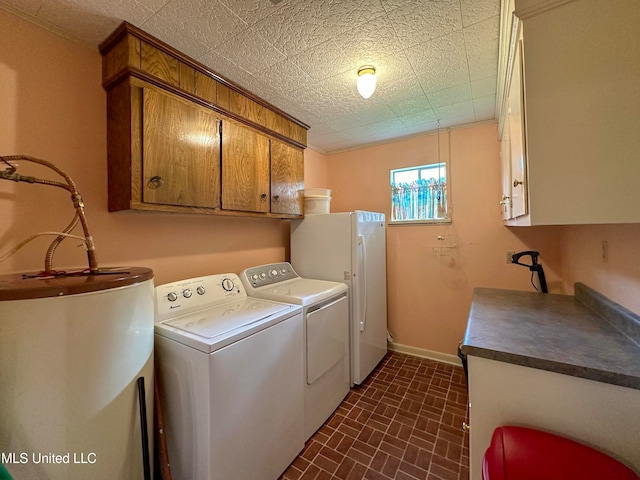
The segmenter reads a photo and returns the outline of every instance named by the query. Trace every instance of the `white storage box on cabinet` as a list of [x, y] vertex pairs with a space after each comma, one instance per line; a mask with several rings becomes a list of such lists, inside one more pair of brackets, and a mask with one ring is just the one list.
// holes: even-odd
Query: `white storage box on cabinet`
[[330, 189], [322, 188], [310, 188], [304, 190], [304, 207], [305, 205], [304, 213], [305, 215], [314, 214], [326, 214], [330, 213], [331, 191]]

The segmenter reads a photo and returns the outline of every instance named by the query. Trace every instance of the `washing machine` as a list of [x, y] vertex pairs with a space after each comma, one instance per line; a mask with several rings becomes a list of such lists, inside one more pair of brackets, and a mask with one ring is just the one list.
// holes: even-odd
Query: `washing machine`
[[304, 373], [302, 380], [304, 391], [304, 436], [306, 442], [329, 417], [349, 392], [350, 384], [349, 355], [349, 319], [348, 288], [344, 283], [302, 278], [298, 275], [289, 263], [282, 262], [245, 269], [240, 276], [241, 280], [250, 296], [302, 306], [304, 345]]
[[285, 470], [303, 448], [304, 389], [299, 380], [303, 373], [303, 326], [301, 306], [248, 297], [241, 281], [236, 274], [217, 274], [185, 280], [158, 286], [155, 290], [155, 352], [170, 464], [174, 480], [274, 480]]

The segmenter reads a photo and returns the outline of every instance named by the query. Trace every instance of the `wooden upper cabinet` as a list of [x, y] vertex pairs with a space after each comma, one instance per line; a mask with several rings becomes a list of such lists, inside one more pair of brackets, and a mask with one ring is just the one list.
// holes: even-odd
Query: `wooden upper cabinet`
[[308, 126], [283, 112], [276, 107], [249, 92], [168, 45], [127, 22], [123, 22], [99, 47], [103, 57], [103, 85], [108, 91], [125, 76], [131, 76], [158, 86], [168, 87], [170, 91], [187, 99], [203, 105], [217, 112], [298, 147], [305, 148]]
[[245, 126], [232, 121], [224, 121], [222, 127], [222, 209], [266, 213], [270, 211], [269, 159], [269, 138], [262, 134]]
[[302, 211], [304, 172], [304, 156], [303, 151], [278, 140], [272, 140], [271, 145], [271, 213], [302, 215]]
[[107, 135], [109, 194], [109, 212], [127, 209], [280, 218], [294, 218], [302, 215], [303, 157], [308, 126], [134, 26], [125, 22], [99, 47], [103, 57], [103, 85], [107, 93]]
[[203, 108], [180, 99], [150, 88], [144, 88], [142, 94], [142, 153], [142, 201], [146, 203], [214, 208], [220, 207], [220, 122], [213, 113]]

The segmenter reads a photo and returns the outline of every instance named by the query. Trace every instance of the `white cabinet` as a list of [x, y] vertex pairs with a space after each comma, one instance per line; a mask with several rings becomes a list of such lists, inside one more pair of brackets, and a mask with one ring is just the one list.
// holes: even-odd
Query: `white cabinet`
[[640, 469], [640, 452], [637, 439], [640, 426], [640, 416], [630, 413], [637, 411], [640, 400], [640, 390], [614, 385], [468, 355], [470, 416], [470, 480], [482, 480], [482, 458], [490, 443], [491, 435], [496, 427], [504, 425], [528, 426], [578, 440], [602, 451], [622, 461], [633, 468]]
[[501, 201], [503, 220], [508, 220], [525, 215], [528, 211], [526, 147], [525, 140], [525, 117], [523, 59], [523, 47], [521, 23], [512, 13], [513, 2], [505, 2], [508, 6], [503, 15], [508, 15], [507, 22], [503, 26], [504, 31], [502, 41], [510, 47], [503, 52], [504, 58], [504, 91], [500, 129], [501, 133], [501, 149], [503, 184], [503, 193]]
[[[613, 0], [609, 2], [598, 0], [515, 0], [515, 14], [522, 22], [523, 83], [524, 95], [524, 184], [513, 187], [509, 195], [513, 204], [511, 225], [597, 224], [608, 223], [640, 223], [640, 87], [640, 3], [636, 0]], [[515, 199], [521, 186], [528, 212], [520, 216]], [[510, 99], [505, 93], [500, 123], [503, 128], [507, 122], [507, 104]], [[511, 128], [509, 133], [512, 155], [514, 150], [514, 133]], [[518, 180], [512, 164], [512, 180]]]

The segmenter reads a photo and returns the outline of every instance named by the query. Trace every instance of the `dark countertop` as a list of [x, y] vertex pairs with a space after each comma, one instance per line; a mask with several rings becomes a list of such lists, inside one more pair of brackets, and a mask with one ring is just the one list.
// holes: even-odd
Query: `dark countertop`
[[576, 284], [576, 296], [482, 288], [475, 288], [462, 352], [466, 354], [632, 388], [640, 390], [640, 339], [639, 334], [640, 318], [582, 284]]

